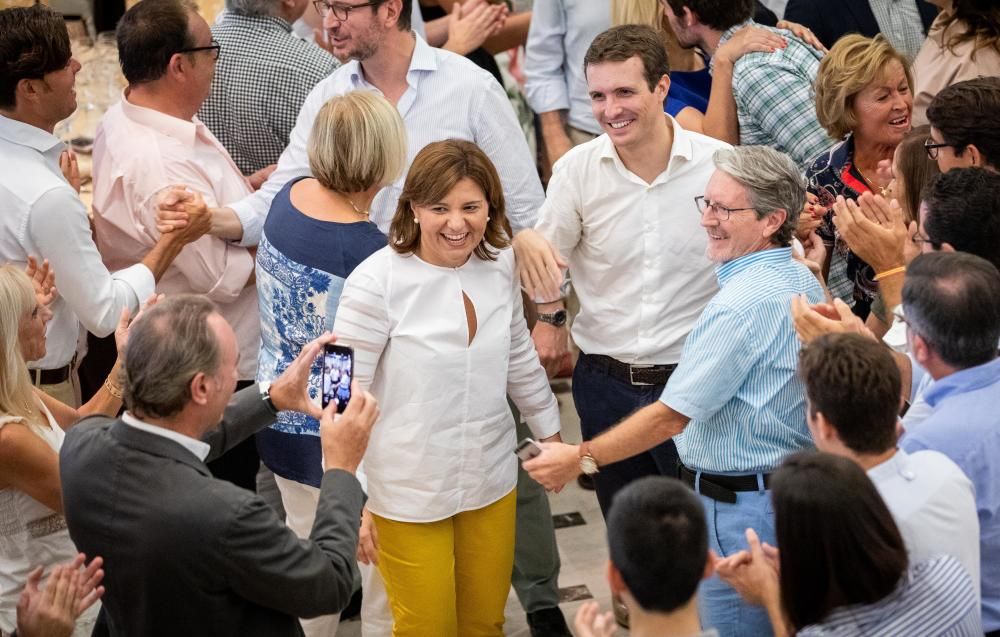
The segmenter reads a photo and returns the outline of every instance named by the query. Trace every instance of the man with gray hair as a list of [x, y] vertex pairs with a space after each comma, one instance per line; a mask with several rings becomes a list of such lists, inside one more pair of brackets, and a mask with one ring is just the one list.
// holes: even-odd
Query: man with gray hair
[[[254, 386], [236, 393], [238, 348], [235, 332], [210, 301], [198, 295], [176, 295], [157, 304], [132, 326], [125, 353], [124, 402], [127, 410], [119, 420], [100, 416], [83, 419], [68, 432], [60, 457], [65, 516], [73, 543], [84, 552], [105, 557], [107, 591], [103, 598], [103, 610], [111, 635], [210, 635], [214, 637], [290, 637], [302, 635], [297, 618], [340, 612], [351, 597], [357, 572], [356, 553], [364, 495], [355, 474], [379, 411], [372, 395], [356, 390], [343, 414], [338, 416], [333, 403], [323, 412], [308, 399], [307, 382], [313, 364], [334, 335], [328, 333], [308, 344], [282, 375], [268, 385]], [[324, 471], [315, 522], [309, 539], [301, 539], [279, 520], [271, 508], [254, 493], [213, 477], [204, 463], [271, 424], [279, 410], [303, 411], [319, 419]]]
[[227, 0], [227, 10], [211, 28], [212, 37], [222, 48], [209, 95], [198, 112], [199, 117], [224, 146], [242, 172], [248, 176], [276, 163], [288, 142], [302, 105], [312, 88], [338, 68], [339, 63], [334, 56], [312, 43], [301, 39], [292, 32], [292, 24], [311, 8], [307, 0]]
[[[635, 413], [612, 429], [593, 439], [586, 448], [564, 444], [542, 444], [543, 452], [523, 467], [545, 487], [557, 490], [584, 470], [593, 470], [640, 453], [673, 437], [680, 460], [677, 476], [696, 490], [705, 508], [712, 548], [720, 556], [745, 548], [744, 530], [757, 528], [762, 540], [774, 544], [774, 524], [767, 491], [771, 471], [791, 452], [813, 446], [805, 419], [804, 388], [796, 376], [799, 343], [787, 308], [793, 296], [803, 294], [813, 303], [823, 300], [823, 290], [806, 266], [792, 258], [790, 243], [805, 196], [806, 185], [793, 160], [769, 147], [746, 146], [716, 151], [713, 157], [716, 169], [702, 195], [694, 199], [708, 238], [707, 257], [715, 263], [720, 290], [710, 301], [686, 341], [679, 362], [659, 400]], [[735, 591], [715, 576], [701, 584], [699, 598], [702, 622], [725, 635], [770, 635], [767, 613], [742, 603]]]

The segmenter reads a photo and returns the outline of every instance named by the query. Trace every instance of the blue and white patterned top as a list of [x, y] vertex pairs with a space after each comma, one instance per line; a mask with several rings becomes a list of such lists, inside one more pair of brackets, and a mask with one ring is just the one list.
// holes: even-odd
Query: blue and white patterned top
[[895, 590], [884, 598], [872, 604], [844, 606], [833, 610], [821, 623], [805, 627], [796, 634], [801, 637], [893, 637], [903, 635], [920, 635], [926, 637], [979, 637], [983, 633], [976, 593], [969, 575], [953, 556], [941, 556], [909, 567]]
[[792, 258], [791, 248], [774, 248], [748, 254], [717, 266], [720, 289], [707, 306], [686, 341], [678, 367], [669, 380], [660, 400], [672, 409], [691, 418], [683, 433], [674, 438], [681, 461], [692, 469], [715, 473], [744, 474], [773, 470], [788, 453], [813, 446], [806, 422], [804, 388], [796, 376], [800, 345], [793, 326], [790, 309], [792, 296], [805, 293], [810, 303], [822, 302], [825, 294], [816, 279], [804, 265]]
[[[273, 380], [287, 368], [304, 345], [332, 328], [344, 281], [359, 263], [386, 245], [386, 237], [370, 222], [342, 223], [323, 221], [306, 216], [291, 204], [289, 192], [298, 179], [285, 185], [275, 197], [265, 223], [257, 255], [256, 272], [262, 339], [258, 361], [257, 382]], [[279, 413], [275, 424], [257, 434], [257, 445], [262, 460], [268, 468], [281, 477], [318, 488], [322, 477], [321, 452], [318, 421], [302, 413], [286, 411]], [[309, 396], [318, 401], [321, 379], [321, 362], [316, 361], [309, 382]]]

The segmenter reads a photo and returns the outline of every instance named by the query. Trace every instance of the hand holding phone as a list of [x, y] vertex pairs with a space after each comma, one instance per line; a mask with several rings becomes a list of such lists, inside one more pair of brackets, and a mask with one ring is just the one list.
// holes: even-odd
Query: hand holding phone
[[526, 461], [538, 456], [542, 453], [542, 449], [537, 442], [530, 438], [524, 438], [517, 446], [515, 453], [522, 461]]
[[353, 376], [354, 353], [351, 347], [333, 344], [329, 344], [324, 347], [322, 382], [322, 405], [324, 409], [332, 401], [336, 402], [338, 413], [343, 413], [351, 397], [351, 383]]

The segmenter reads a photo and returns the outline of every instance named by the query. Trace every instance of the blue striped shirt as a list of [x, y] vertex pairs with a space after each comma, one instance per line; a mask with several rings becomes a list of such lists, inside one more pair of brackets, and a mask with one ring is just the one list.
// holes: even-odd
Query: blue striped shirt
[[924, 637], [981, 637], [983, 633], [975, 590], [968, 574], [957, 560], [950, 556], [942, 556], [912, 566], [903, 577], [896, 589], [886, 597], [872, 604], [847, 606], [835, 609], [821, 623], [805, 627], [796, 634], [800, 637], [889, 637], [917, 635]]
[[775, 248], [751, 253], [717, 266], [716, 274], [721, 288], [707, 306], [686, 341], [680, 361], [660, 398], [663, 403], [691, 419], [683, 433], [674, 438], [681, 461], [692, 469], [717, 473], [743, 474], [773, 470], [788, 453], [813, 446], [806, 424], [804, 390], [796, 375], [799, 347], [790, 312], [791, 298], [804, 293], [812, 304], [824, 301], [823, 290], [808, 268], [791, 257], [791, 248]]

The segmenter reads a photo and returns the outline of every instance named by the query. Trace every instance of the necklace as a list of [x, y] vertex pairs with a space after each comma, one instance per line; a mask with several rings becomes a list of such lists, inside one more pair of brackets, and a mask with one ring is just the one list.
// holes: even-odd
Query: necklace
[[869, 179], [857, 164], [855, 164], [854, 167], [864, 182], [868, 185], [869, 189], [873, 192], [877, 192], [883, 197], [887, 195], [887, 190], [884, 186], [877, 185]]
[[337, 193], [339, 195], [349, 203], [355, 213], [364, 217], [367, 219], [370, 215], [369, 210], [363, 210], [359, 209], [352, 199], [343, 194]]

